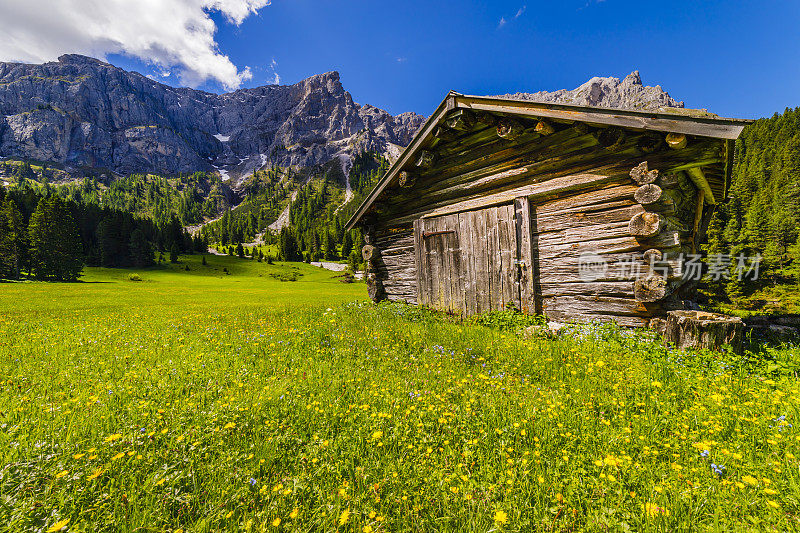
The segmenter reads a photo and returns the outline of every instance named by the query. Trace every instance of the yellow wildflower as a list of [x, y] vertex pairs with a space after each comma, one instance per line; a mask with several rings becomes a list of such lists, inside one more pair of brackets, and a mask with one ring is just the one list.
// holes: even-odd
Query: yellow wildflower
[[508, 519], [507, 514], [505, 511], [501, 510], [497, 510], [494, 516], [494, 520], [495, 524], [501, 525], [506, 523]]
[[758, 480], [752, 476], [746, 475], [742, 477], [742, 481], [748, 484], [753, 486], [758, 485]]
[[669, 516], [669, 511], [654, 504], [649, 502], [645, 503], [645, 508], [646, 514], [650, 517], [652, 517], [660, 515]]
[[66, 518], [55, 523], [47, 529], [47, 533], [52, 533], [60, 531], [70, 522], [70, 518]]

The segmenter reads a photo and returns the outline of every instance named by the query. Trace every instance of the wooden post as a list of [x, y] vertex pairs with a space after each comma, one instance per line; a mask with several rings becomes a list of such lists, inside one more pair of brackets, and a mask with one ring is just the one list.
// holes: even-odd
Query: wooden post
[[365, 280], [367, 285], [368, 295], [372, 301], [376, 303], [386, 298], [382, 283], [377, 278], [377, 273], [373, 272], [367, 271], [365, 275]]
[[378, 248], [373, 245], [367, 244], [362, 249], [362, 256], [365, 262], [365, 279], [368, 291], [368, 295], [373, 302], [378, 302], [385, 298], [385, 292], [382, 283], [378, 277], [377, 264], [380, 254]]
[[711, 189], [709, 184], [701, 167], [696, 167], [686, 170], [690, 178], [698, 189], [702, 190], [704, 194], [704, 201], [711, 205], [716, 205], [716, 200]]
[[699, 190], [697, 195], [694, 218], [693, 224], [692, 245], [692, 254], [696, 254], [697, 247], [698, 243], [697, 243], [699, 232], [703, 214], [704, 200], [704, 194], [703, 190]]
[[692, 348], [718, 350], [724, 345], [730, 345], [736, 354], [742, 353], [743, 327], [743, 321], [737, 317], [699, 311], [689, 311], [679, 310], [668, 312], [666, 320], [664, 335], [664, 342], [679, 349]]

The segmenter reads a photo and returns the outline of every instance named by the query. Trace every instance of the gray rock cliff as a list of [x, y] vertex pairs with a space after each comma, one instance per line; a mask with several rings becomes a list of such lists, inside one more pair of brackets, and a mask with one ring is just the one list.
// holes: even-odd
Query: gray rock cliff
[[289, 86], [273, 85], [218, 95], [192, 89], [167, 87], [146, 77], [85, 56], [65, 55], [55, 62], [36, 65], [0, 62], [0, 155], [52, 162], [76, 169], [86, 167], [107, 169], [122, 174], [136, 172], [176, 173], [218, 169], [224, 176], [241, 177], [266, 164], [309, 166], [326, 162], [338, 155], [366, 149], [385, 152], [393, 145], [406, 145], [425, 118], [409, 112], [396, 117], [372, 106], [356, 104], [341, 84], [338, 72], [323, 73]]

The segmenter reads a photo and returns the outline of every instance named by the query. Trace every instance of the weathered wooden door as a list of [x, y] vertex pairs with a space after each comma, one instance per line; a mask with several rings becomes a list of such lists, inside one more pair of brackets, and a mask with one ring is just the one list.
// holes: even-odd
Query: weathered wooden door
[[520, 308], [520, 248], [518, 244], [515, 210], [513, 204], [437, 217], [420, 219], [415, 222], [415, 246], [417, 265], [418, 302], [437, 309], [470, 315], [503, 308], [510, 304]]

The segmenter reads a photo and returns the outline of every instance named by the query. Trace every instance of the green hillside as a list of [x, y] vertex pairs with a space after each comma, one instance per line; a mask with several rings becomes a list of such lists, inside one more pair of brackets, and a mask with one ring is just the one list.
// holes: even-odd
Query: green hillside
[[800, 107], [759, 120], [745, 128], [736, 145], [735, 163], [727, 201], [719, 206], [709, 228], [708, 253], [754, 256], [759, 253], [762, 257], [759, 280], [738, 281], [732, 273], [730, 280], [708, 281], [706, 290], [712, 302], [728, 310], [738, 308], [755, 312], [800, 312], [800, 170]]

